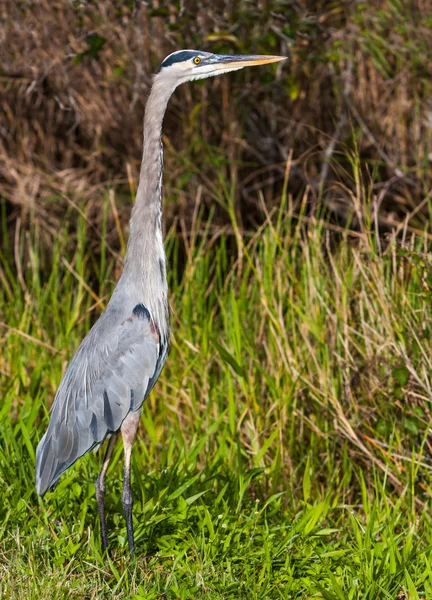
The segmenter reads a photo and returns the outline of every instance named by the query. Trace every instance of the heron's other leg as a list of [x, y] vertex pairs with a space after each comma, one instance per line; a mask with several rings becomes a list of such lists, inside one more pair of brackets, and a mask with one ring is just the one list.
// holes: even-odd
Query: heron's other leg
[[106, 474], [118, 434], [119, 433], [114, 433], [110, 439], [108, 445], [101, 470], [95, 484], [97, 504], [101, 527], [102, 548], [104, 552], [108, 545], [106, 527], [106, 523], [104, 506], [105, 488], [105, 478]]
[[132, 446], [137, 432], [141, 411], [130, 412], [124, 420], [120, 429], [122, 435], [124, 447], [124, 476], [122, 500], [126, 524], [129, 548], [131, 553], [134, 554], [134, 537], [132, 519], [132, 506], [133, 502], [130, 482], [131, 460]]

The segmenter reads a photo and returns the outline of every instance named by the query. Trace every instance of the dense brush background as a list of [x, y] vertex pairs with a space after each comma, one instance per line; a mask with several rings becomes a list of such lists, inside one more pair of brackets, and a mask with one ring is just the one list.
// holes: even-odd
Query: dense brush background
[[[187, 46], [222, 53], [273, 53], [289, 55], [289, 62], [279, 66], [276, 72], [268, 69], [253, 70], [180, 88], [171, 101], [164, 129], [167, 144], [165, 184], [168, 226], [179, 214], [190, 219], [197, 190], [202, 189], [201, 201], [208, 206], [213, 202], [209, 184], [221, 173], [236, 189], [235, 203], [238, 216], [247, 227], [263, 221], [263, 212], [257, 200], [261, 191], [268, 207], [277, 204], [284, 178], [284, 163], [292, 150], [292, 167], [288, 191], [296, 197], [309, 187], [312, 204], [322, 187], [324, 204], [340, 219], [348, 218], [358, 195], [350, 154], [355, 153], [374, 201], [378, 202], [379, 222], [384, 228], [393, 226], [418, 205], [431, 185], [432, 110], [431, 89], [432, 41], [430, 7], [427, 0], [380, 2], [240, 2], [228, 1], [200, 2], [64, 2], [33, 2], [2, 2], [0, 149], [0, 190], [14, 219], [17, 206], [49, 226], [56, 227], [71, 198], [92, 204], [91, 217], [97, 224], [98, 190], [109, 184], [123, 191], [128, 180], [136, 182], [141, 150], [141, 123], [152, 74], [166, 54]], [[129, 203], [121, 217], [127, 222]], [[58, 197], [54, 206], [47, 200]]]
[[[431, 521], [428, 510], [431, 492], [432, 302], [432, 8], [429, 0], [313, 1], [125, 1], [7, 0], [0, 5], [0, 493], [0, 593], [9, 598], [323, 598], [331, 600], [349, 598], [432, 598]], [[137, 561], [129, 565], [121, 509], [121, 447], [116, 452], [107, 495], [112, 558], [103, 562], [92, 485], [102, 457], [86, 457], [63, 477], [55, 493], [38, 500], [33, 486], [34, 450], [46, 426], [49, 408], [66, 364], [107, 301], [120, 272], [141, 155], [143, 113], [153, 74], [166, 55], [184, 47], [216, 52], [289, 55], [289, 61], [182, 86], [173, 95], [165, 120], [164, 224], [169, 262], [173, 333], [170, 360], [147, 404], [134, 458], [135, 517], [138, 541]]]

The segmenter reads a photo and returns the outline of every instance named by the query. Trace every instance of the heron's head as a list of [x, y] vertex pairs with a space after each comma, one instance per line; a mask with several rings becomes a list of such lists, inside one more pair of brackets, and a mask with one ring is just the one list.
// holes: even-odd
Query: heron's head
[[157, 77], [163, 78], [170, 81], [175, 87], [185, 82], [209, 77], [218, 75], [246, 67], [259, 65], [281, 61], [288, 57], [278, 56], [242, 55], [219, 55], [201, 51], [193, 50], [181, 50], [171, 54], [163, 60], [157, 72]]

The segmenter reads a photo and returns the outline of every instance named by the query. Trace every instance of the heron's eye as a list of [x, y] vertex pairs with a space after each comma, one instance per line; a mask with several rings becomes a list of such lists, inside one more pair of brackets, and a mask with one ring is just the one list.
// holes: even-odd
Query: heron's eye
[[193, 61], [195, 65], [197, 65], [201, 63], [201, 58], [197, 56], [197, 57], [194, 58]]

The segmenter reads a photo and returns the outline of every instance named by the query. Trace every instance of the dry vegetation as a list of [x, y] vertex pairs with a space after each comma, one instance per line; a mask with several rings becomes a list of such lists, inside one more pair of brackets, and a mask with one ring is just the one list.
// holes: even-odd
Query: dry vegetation
[[[29, 210], [48, 227], [56, 227], [70, 200], [85, 206], [89, 218], [98, 223], [101, 193], [108, 186], [127, 192], [136, 180], [141, 148], [141, 122], [152, 73], [165, 55], [181, 47], [197, 47], [217, 52], [286, 53], [291, 60], [275, 73], [261, 70], [181, 88], [172, 100], [166, 122], [166, 191], [168, 224], [177, 214], [189, 219], [197, 192], [208, 207], [213, 201], [212, 185], [221, 175], [236, 188], [236, 215], [248, 227], [262, 221], [263, 215], [258, 198], [261, 190], [268, 206], [278, 204], [287, 156], [292, 151], [293, 161], [289, 192], [296, 198], [309, 186], [312, 191], [309, 210], [313, 211], [321, 197], [339, 221], [354, 217], [354, 227], [362, 220], [358, 203], [375, 205], [382, 227], [387, 229], [416, 207], [413, 227], [427, 214], [424, 200], [431, 187], [432, 111], [431, 99], [432, 29], [427, 0], [374, 2], [222, 1], [146, 2], [41, 0], [34, 2], [8, 0], [0, 6], [1, 14], [0, 193], [6, 200], [11, 220]], [[360, 163], [366, 189], [359, 189], [354, 163]], [[121, 219], [127, 224], [129, 209], [120, 208]], [[219, 209], [219, 223], [228, 221], [225, 212]], [[118, 244], [113, 222], [113, 244]]]

